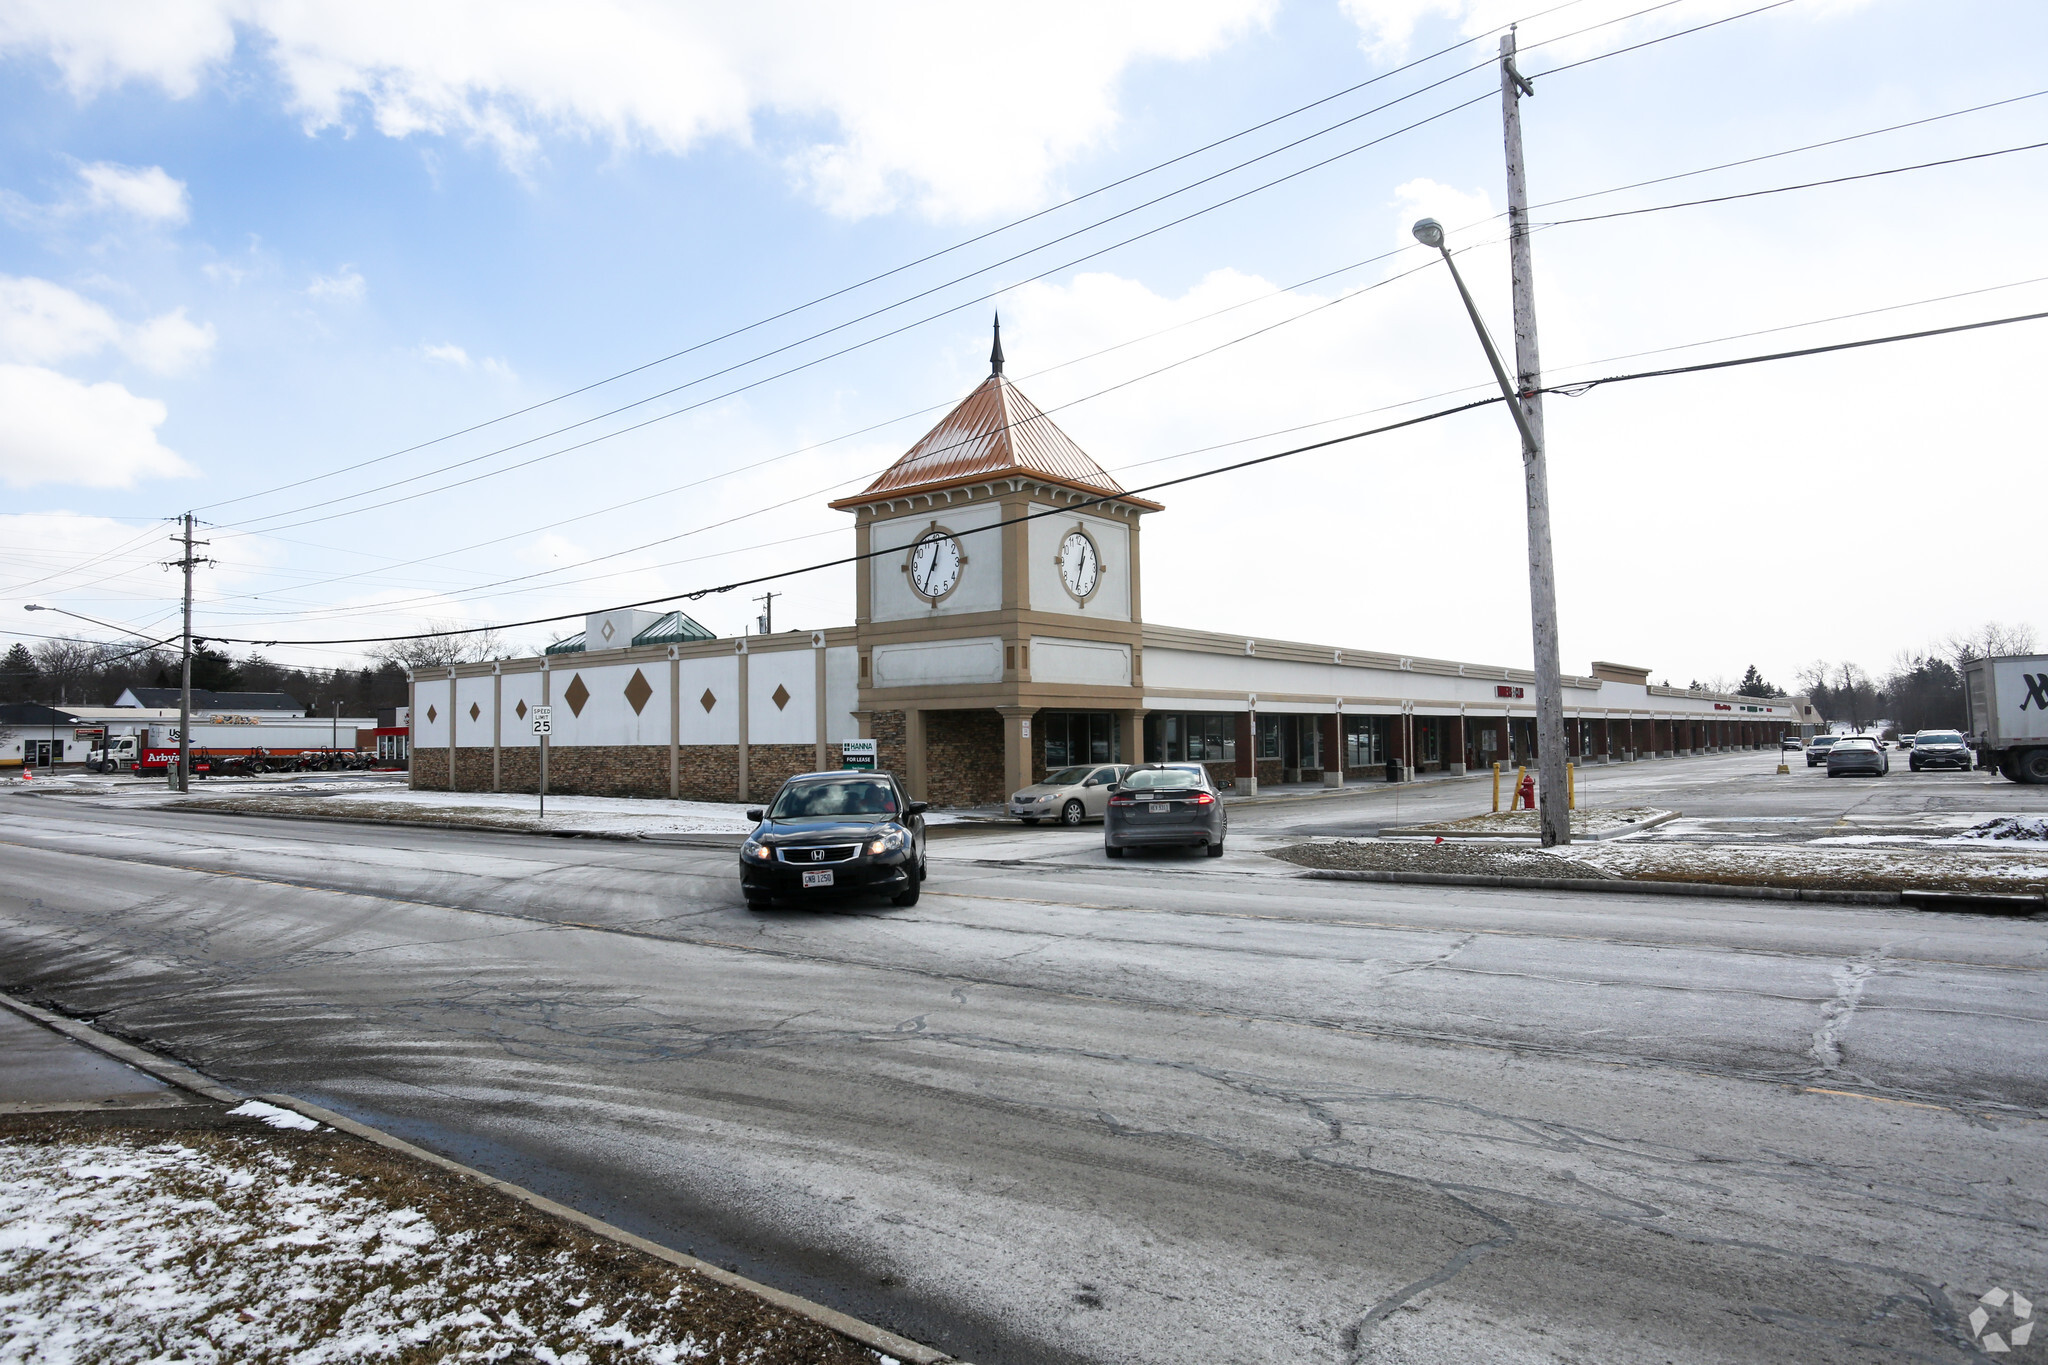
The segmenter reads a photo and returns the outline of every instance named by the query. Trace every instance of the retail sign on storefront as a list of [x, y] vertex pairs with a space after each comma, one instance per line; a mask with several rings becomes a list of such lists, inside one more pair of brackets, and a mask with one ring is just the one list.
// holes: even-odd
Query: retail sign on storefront
[[1507, 685], [1496, 685], [1496, 696], [1502, 698], [1522, 699], [1525, 694], [1523, 687]]
[[877, 765], [877, 741], [873, 739], [849, 739], [841, 743], [841, 766], [846, 769], [874, 770]]

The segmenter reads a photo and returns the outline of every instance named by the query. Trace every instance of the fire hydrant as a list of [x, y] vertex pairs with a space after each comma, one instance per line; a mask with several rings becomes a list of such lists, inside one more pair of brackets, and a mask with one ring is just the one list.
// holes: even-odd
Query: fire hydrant
[[1532, 810], [1536, 809], [1535, 779], [1533, 774], [1525, 773], [1517, 789], [1514, 808]]

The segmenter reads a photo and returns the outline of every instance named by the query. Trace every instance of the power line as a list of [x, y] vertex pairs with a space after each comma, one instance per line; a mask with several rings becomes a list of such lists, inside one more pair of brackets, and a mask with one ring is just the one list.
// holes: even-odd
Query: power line
[[2048, 147], [2048, 141], [2023, 145], [1863, 173], [1770, 188], [1564, 219], [1550, 220], [1539, 225], [1547, 228], [1633, 216], [1676, 209], [1734, 201], [1884, 177], [1927, 169], [1976, 161]]
[[[669, 420], [820, 365], [974, 306], [991, 301], [1018, 287], [1059, 273], [1264, 192], [1492, 98], [1490, 90], [1434, 114], [1196, 210], [999, 287], [827, 353], [635, 423], [552, 452], [393, 499], [271, 527], [251, 525], [329, 505], [319, 502], [230, 524], [254, 532], [310, 525], [376, 510], [495, 477]], [[358, 499], [469, 466], [623, 413], [863, 321], [969, 278], [970, 274], [767, 352], [581, 421], [427, 471], [341, 496]]]
[[1558, 198], [1533, 205], [1531, 209], [1543, 209], [1734, 168], [1913, 128], [2048, 95], [2048, 89], [2029, 93], [1914, 120], [1806, 144], [1801, 146], [1725, 162], [1699, 169], [1652, 178], [1625, 185]]
[[[1493, 58], [1473, 65], [1304, 137], [986, 266], [750, 358], [561, 428], [434, 469], [342, 496], [358, 498], [425, 479], [526, 447], [682, 391], [799, 346], [811, 343], [1217, 179], [1479, 70], [1495, 66]], [[612, 439], [805, 370], [977, 304], [987, 302], [1022, 285], [1071, 268], [1323, 168], [1490, 98], [1491, 91], [1149, 229], [875, 336], [721, 393], [554, 453], [556, 455], [606, 439]], [[405, 496], [405, 497], [285, 524], [287, 529], [385, 508], [397, 502], [445, 491], [530, 466], [532, 459]], [[1795, 2], [1781, 0], [1723, 19], [1584, 59], [1556, 70], [1571, 69]], [[1531, 49], [1604, 28], [1668, 7], [1679, 0], [1669, 0], [1531, 46]], [[325, 504], [312, 504], [264, 515], [254, 520], [289, 517]]]
[[[979, 534], [1047, 517], [1072, 515], [1075, 509], [1112, 502], [1443, 419], [1504, 401], [1496, 394], [1398, 421], [1107, 495], [1048, 508], [963, 531], [959, 535]], [[2048, 318], [2048, 312], [2037, 312], [1944, 327], [1693, 365], [1615, 375], [1584, 382], [1545, 387], [1542, 391], [1576, 397], [1601, 385], [1719, 370], [1974, 331]], [[627, 610], [710, 596], [902, 552], [899, 547], [854, 554], [700, 589], [606, 607], [603, 611]], [[582, 611], [493, 625], [436, 630], [407, 635], [288, 641], [209, 636], [218, 643], [299, 646], [379, 643], [456, 636], [550, 624], [591, 614]]]
[[[211, 510], [313, 483], [406, 455], [536, 411], [741, 335], [904, 272], [1108, 192], [1416, 68], [1499, 31], [1507, 25], [1500, 25], [1449, 45], [1379, 75], [1354, 84], [1107, 183], [889, 269], [655, 359], [482, 422], [355, 464], [208, 505], [199, 510]], [[1670, 6], [1679, 0], [1664, 0], [1648, 8], [1546, 41], [1559, 41]], [[1568, 0], [1512, 22], [1525, 23], [1574, 7], [1585, 0]]]

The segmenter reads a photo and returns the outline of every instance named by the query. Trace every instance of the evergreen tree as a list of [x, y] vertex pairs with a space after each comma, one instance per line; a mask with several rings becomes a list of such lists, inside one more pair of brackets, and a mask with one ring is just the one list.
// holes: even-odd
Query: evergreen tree
[[33, 700], [38, 690], [40, 674], [33, 655], [26, 645], [16, 642], [0, 661], [0, 695], [11, 701], [19, 702]]
[[1768, 699], [1785, 695], [1782, 690], [1764, 679], [1755, 665], [1751, 663], [1736, 690], [1737, 695]]

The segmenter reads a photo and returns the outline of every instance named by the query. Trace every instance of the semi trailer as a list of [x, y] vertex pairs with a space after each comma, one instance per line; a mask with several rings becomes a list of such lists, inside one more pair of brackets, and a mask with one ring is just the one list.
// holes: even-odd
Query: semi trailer
[[1970, 734], [1980, 768], [1995, 769], [2011, 780], [2031, 784], [2048, 784], [2048, 655], [1990, 657], [1965, 663], [1962, 670], [1968, 709]]

